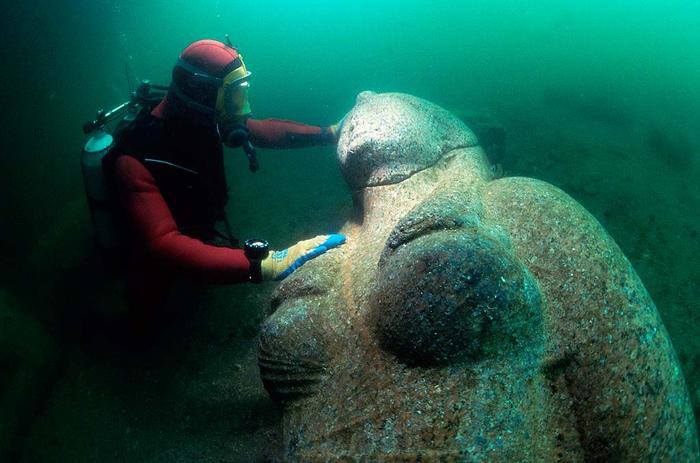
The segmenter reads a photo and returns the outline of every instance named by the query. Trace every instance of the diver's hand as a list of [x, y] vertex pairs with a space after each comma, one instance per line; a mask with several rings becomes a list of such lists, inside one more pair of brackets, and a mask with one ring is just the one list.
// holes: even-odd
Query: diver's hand
[[339, 234], [332, 234], [330, 235], [321, 235], [311, 239], [299, 242], [289, 248], [279, 251], [270, 251], [268, 257], [261, 261], [261, 269], [263, 280], [282, 280], [306, 262], [324, 253], [328, 250], [341, 245], [346, 241], [345, 235]]
[[342, 119], [335, 124], [331, 125], [329, 129], [332, 135], [336, 142], [338, 141], [347, 116], [347, 113]]

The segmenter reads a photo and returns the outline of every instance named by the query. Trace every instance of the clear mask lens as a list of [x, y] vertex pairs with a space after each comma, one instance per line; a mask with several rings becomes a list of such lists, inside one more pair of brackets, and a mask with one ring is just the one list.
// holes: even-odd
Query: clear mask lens
[[232, 88], [230, 99], [230, 108], [227, 112], [231, 116], [243, 116], [251, 113], [248, 97], [250, 85], [248, 81], [244, 81]]

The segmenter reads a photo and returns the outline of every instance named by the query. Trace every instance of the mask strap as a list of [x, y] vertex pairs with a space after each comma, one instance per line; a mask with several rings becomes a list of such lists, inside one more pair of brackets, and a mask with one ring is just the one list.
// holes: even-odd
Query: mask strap
[[216, 109], [210, 107], [197, 102], [188, 96], [173, 82], [170, 84], [170, 89], [180, 102], [188, 108], [208, 116], [216, 116]]
[[223, 83], [223, 79], [213, 76], [203, 71], [197, 67], [186, 61], [179, 58], [175, 66], [180, 67], [186, 71], [190, 74], [196, 79], [206, 83], [214, 88], [219, 88]]

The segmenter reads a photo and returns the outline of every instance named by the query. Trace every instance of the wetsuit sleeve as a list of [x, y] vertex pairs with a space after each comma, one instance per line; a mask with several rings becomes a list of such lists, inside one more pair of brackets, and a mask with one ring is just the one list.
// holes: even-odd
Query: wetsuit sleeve
[[246, 124], [251, 136], [251, 142], [256, 146], [263, 148], [298, 148], [318, 145], [335, 144], [336, 141], [329, 127], [322, 127], [306, 125], [292, 121], [277, 119], [266, 119], [262, 120], [248, 119]]
[[233, 249], [208, 245], [199, 240], [186, 236], [179, 232], [175, 221], [152, 175], [138, 160], [130, 156], [120, 156], [115, 163], [115, 178], [120, 201], [126, 213], [127, 219], [140, 240], [143, 242], [145, 251], [153, 258], [179, 273], [190, 275], [200, 280], [210, 283], [231, 283], [249, 281], [249, 262], [242, 249]]

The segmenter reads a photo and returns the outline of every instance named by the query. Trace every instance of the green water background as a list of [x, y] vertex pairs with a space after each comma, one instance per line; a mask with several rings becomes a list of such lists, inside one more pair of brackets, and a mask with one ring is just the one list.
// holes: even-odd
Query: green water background
[[[218, 289], [186, 329], [177, 326], [146, 361], [94, 347], [95, 328], [88, 321], [106, 286], [91, 264], [90, 233], [79, 168], [81, 126], [99, 108], [123, 102], [128, 91], [125, 75], [166, 83], [177, 55], [191, 40], [231, 36], [253, 73], [251, 100], [256, 117], [282, 117], [326, 126], [343, 116], [361, 90], [406, 92], [431, 100], [465, 118], [483, 117], [507, 130], [507, 151], [497, 160], [500, 173], [541, 178], [563, 188], [597, 216], [625, 252], [654, 298], [681, 360], [697, 415], [700, 408], [699, 247], [700, 1], [543, 1], [345, 1], [48, 1], [33, 0], [3, 5], [1, 157], [0, 304], [3, 316], [0, 396], [8, 417], [0, 431], [0, 448], [29, 461], [178, 460], [246, 461], [241, 455], [264, 455], [264, 439], [274, 439], [276, 414], [259, 385], [253, 352], [255, 331], [269, 286]], [[295, 151], [260, 151], [261, 171], [251, 176], [241, 153], [229, 150], [227, 169], [232, 188], [231, 217], [238, 236], [263, 236], [279, 247], [339, 227], [350, 211], [350, 199], [330, 147]], [[167, 340], [180, 336], [190, 340], [175, 347]]]

